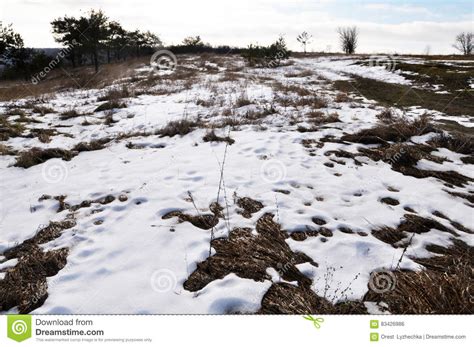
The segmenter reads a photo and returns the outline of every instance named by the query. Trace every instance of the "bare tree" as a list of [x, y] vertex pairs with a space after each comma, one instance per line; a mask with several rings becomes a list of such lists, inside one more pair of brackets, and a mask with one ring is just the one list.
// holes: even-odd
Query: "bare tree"
[[309, 44], [311, 40], [312, 37], [313, 36], [305, 31], [303, 32], [297, 36], [297, 40], [302, 46], [304, 50], [305, 55], [306, 54], [306, 50], [307, 44]]
[[473, 53], [474, 47], [474, 34], [471, 32], [464, 32], [457, 35], [455, 40], [455, 44], [453, 44], [453, 47], [465, 55], [470, 55]]
[[337, 30], [339, 36], [342, 49], [346, 54], [354, 54], [358, 43], [358, 35], [359, 33], [357, 27], [353, 26], [354, 27], [339, 27]]

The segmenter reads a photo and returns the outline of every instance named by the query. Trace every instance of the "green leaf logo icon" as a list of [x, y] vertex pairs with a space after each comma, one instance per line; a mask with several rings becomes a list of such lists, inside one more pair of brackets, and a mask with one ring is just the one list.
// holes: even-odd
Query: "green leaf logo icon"
[[31, 337], [32, 336], [31, 315], [7, 315], [7, 337], [18, 342], [21, 342]]

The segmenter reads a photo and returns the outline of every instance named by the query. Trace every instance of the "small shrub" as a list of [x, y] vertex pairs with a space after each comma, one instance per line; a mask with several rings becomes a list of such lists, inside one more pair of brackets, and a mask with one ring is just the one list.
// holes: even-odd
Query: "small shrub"
[[338, 93], [336, 96], [335, 101], [339, 103], [347, 102], [351, 101], [351, 98], [345, 93]]
[[73, 147], [73, 151], [80, 152], [91, 151], [100, 150], [104, 148], [105, 148], [105, 144], [106, 144], [112, 140], [108, 138], [104, 138], [104, 139], [95, 140], [88, 142], [81, 142], [77, 144]]
[[327, 123], [331, 123], [340, 122], [339, 116], [336, 112], [329, 114], [325, 115], [325, 114], [319, 111], [314, 111], [309, 114], [308, 113], [309, 122], [315, 125], [318, 125]]
[[236, 107], [238, 108], [252, 104], [248, 97], [245, 93], [241, 93], [239, 97], [237, 99], [235, 103]]
[[285, 39], [280, 36], [276, 42], [275, 42], [268, 47], [250, 44], [248, 48], [241, 53], [242, 57], [245, 58], [250, 66], [273, 68], [280, 66], [281, 62], [289, 58], [291, 52], [287, 49]]
[[33, 113], [41, 114], [41, 116], [43, 116], [49, 113], [55, 113], [54, 109], [50, 108], [51, 107], [39, 106], [34, 106], [32, 110]]
[[303, 107], [308, 106], [313, 109], [319, 109], [328, 107], [328, 102], [324, 99], [317, 96], [312, 96], [310, 97], [300, 98], [295, 102], [295, 106], [298, 106]]
[[175, 121], [171, 121], [158, 131], [158, 134], [162, 137], [168, 136], [173, 137], [177, 135], [181, 135], [182, 136], [187, 134], [195, 130], [199, 123], [195, 120], [191, 120], [186, 118]]
[[27, 115], [25, 111], [19, 108], [14, 108], [9, 110], [4, 114], [10, 116], [15, 116], [26, 117]]
[[124, 85], [119, 89], [117, 88], [108, 90], [105, 95], [102, 96], [97, 99], [97, 101], [116, 101], [119, 99], [123, 98], [127, 98], [131, 96], [131, 94], [126, 85]]
[[24, 125], [20, 123], [14, 123], [14, 124], [9, 122], [6, 117], [0, 116], [0, 141], [5, 141], [9, 139], [11, 137], [20, 137], [25, 129]]
[[385, 108], [383, 111], [376, 116], [379, 120], [384, 121], [392, 121], [394, 120], [395, 116], [393, 112], [390, 108]]
[[430, 139], [427, 143], [437, 148], [442, 147], [451, 150], [451, 151], [467, 155], [474, 155], [474, 137], [472, 136], [458, 133], [454, 133], [448, 134], [442, 133]]
[[63, 120], [67, 120], [72, 118], [76, 118], [77, 117], [82, 116], [82, 114], [77, 112], [76, 110], [72, 109], [70, 109], [70, 110], [62, 112], [60, 116], [60, 119]]

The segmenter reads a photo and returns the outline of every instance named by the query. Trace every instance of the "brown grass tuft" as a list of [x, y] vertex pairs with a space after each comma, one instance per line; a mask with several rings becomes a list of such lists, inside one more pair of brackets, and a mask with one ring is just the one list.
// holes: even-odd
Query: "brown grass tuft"
[[460, 240], [453, 240], [454, 245], [448, 248], [434, 245], [427, 246], [427, 249], [441, 255], [430, 258], [413, 260], [425, 266], [425, 270], [415, 272], [407, 271], [394, 271], [395, 281], [395, 288], [385, 293], [376, 293], [371, 290], [365, 295], [364, 300], [382, 302], [388, 305], [388, 310], [394, 314], [472, 314], [474, 310], [474, 303], [472, 299], [474, 292], [473, 280], [474, 260], [474, 249]]
[[216, 135], [214, 130], [211, 130], [204, 135], [203, 140], [206, 142], [225, 142], [231, 145], [236, 141], [234, 140], [228, 136], [223, 137]]

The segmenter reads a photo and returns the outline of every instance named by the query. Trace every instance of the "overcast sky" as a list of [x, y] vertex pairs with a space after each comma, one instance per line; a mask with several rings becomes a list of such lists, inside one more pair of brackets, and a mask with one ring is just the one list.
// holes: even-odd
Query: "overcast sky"
[[339, 51], [335, 29], [339, 26], [354, 25], [359, 26], [360, 34], [358, 52], [369, 53], [381, 52], [388, 53], [425, 53], [428, 47], [432, 54], [453, 53], [452, 43], [456, 33], [463, 31], [474, 31], [474, 0], [439, 0], [399, 1], [377, 0], [370, 1], [328, 0], [127, 0], [0, 0], [0, 20], [5, 23], [12, 23], [15, 30], [23, 36], [26, 45], [32, 47], [58, 47], [51, 34], [50, 21], [65, 14], [77, 16], [91, 9], [102, 9], [110, 19], [119, 21], [127, 29], [149, 30], [159, 35], [165, 44], [180, 43], [185, 36], [200, 35], [204, 41], [214, 45], [224, 44], [246, 46], [250, 43], [268, 44], [280, 34], [284, 35], [290, 48], [296, 50], [300, 49], [296, 40], [297, 34], [305, 30], [314, 36], [307, 51]]

